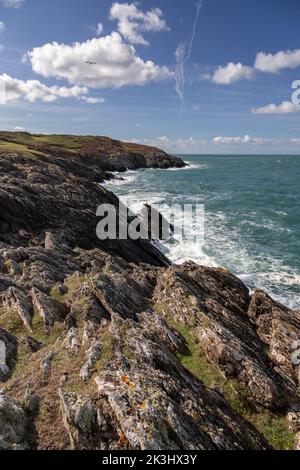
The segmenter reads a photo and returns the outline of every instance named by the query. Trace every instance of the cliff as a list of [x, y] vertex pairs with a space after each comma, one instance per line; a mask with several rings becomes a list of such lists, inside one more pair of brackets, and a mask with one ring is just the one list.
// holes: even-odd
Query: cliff
[[169, 155], [165, 152], [157, 148], [114, 140], [107, 137], [91, 136], [51, 135], [35, 135], [24, 132], [8, 132], [0, 131], [0, 150], [14, 151], [34, 155], [62, 156], [64, 159], [73, 160], [80, 163], [87, 163], [89, 167], [93, 166], [98, 170], [105, 172], [114, 171], [123, 172], [127, 170], [132, 170], [140, 168], [157, 168], [166, 169], [172, 167], [184, 167], [185, 163], [179, 158]]
[[49, 137], [2, 133], [0, 147], [0, 340], [6, 344], [6, 364], [0, 370], [0, 449], [261, 449], [289, 449], [299, 445], [300, 420], [299, 401], [299, 366], [291, 359], [299, 346], [300, 314], [275, 302], [263, 291], [250, 292], [242, 282], [226, 270], [199, 266], [191, 262], [175, 267], [147, 241], [99, 241], [95, 236], [97, 206], [105, 201], [118, 206], [118, 199], [100, 185], [112, 170], [147, 166], [162, 167], [184, 164], [156, 149], [132, 146], [102, 138], [57, 136]]

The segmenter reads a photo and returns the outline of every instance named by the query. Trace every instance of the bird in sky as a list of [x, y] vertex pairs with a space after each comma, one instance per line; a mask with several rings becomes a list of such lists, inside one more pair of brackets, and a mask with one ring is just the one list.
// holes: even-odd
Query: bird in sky
[[84, 63], [92, 65], [96, 65], [96, 62], [93, 62], [87, 61]]

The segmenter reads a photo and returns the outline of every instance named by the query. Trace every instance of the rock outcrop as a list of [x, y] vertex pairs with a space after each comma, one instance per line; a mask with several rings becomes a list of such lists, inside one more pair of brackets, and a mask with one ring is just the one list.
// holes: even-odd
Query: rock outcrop
[[74, 156], [56, 149], [52, 155], [32, 147], [29, 153], [0, 152], [0, 341], [5, 342], [7, 370], [0, 377], [0, 449], [170, 449], [248, 449], [291, 448], [299, 438], [299, 364], [295, 353], [299, 338], [299, 314], [278, 304], [262, 291], [251, 294], [242, 282], [226, 270], [199, 266], [193, 263], [174, 267], [149, 241], [99, 241], [95, 235], [97, 205], [108, 202], [118, 206], [118, 198], [99, 185], [108, 174], [96, 161], [96, 154], [80, 152]]

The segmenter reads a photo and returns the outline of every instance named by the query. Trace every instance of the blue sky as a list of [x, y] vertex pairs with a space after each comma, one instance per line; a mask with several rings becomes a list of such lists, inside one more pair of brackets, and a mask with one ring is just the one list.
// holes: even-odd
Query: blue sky
[[300, 103], [292, 99], [293, 91], [298, 99], [297, 89], [292, 90], [292, 83], [300, 79], [300, 55], [299, 32], [300, 2], [296, 0], [191, 0], [145, 0], [137, 3], [105, 0], [0, 0], [0, 91], [5, 89], [5, 103], [0, 104], [0, 128], [9, 130], [24, 129], [32, 132], [49, 133], [98, 134], [121, 139], [153, 144], [178, 153], [300, 153]]

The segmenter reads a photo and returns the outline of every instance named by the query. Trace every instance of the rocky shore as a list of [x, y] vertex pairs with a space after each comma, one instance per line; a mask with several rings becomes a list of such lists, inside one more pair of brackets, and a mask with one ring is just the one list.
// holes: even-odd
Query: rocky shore
[[181, 160], [157, 149], [100, 138], [67, 136], [33, 136], [29, 134], [0, 133], [0, 340], [6, 345], [6, 362], [0, 365], [0, 449], [93, 449], [232, 450], [300, 449], [299, 351], [300, 347], [300, 312], [291, 310], [276, 302], [260, 289], [251, 294], [241, 281], [225, 269], [202, 267], [191, 262], [175, 267], [149, 242], [128, 240], [101, 241], [96, 238], [96, 208], [103, 203], [118, 205], [117, 197], [100, 185], [104, 180], [113, 177], [112, 172], [140, 168], [166, 168], [185, 165]]

